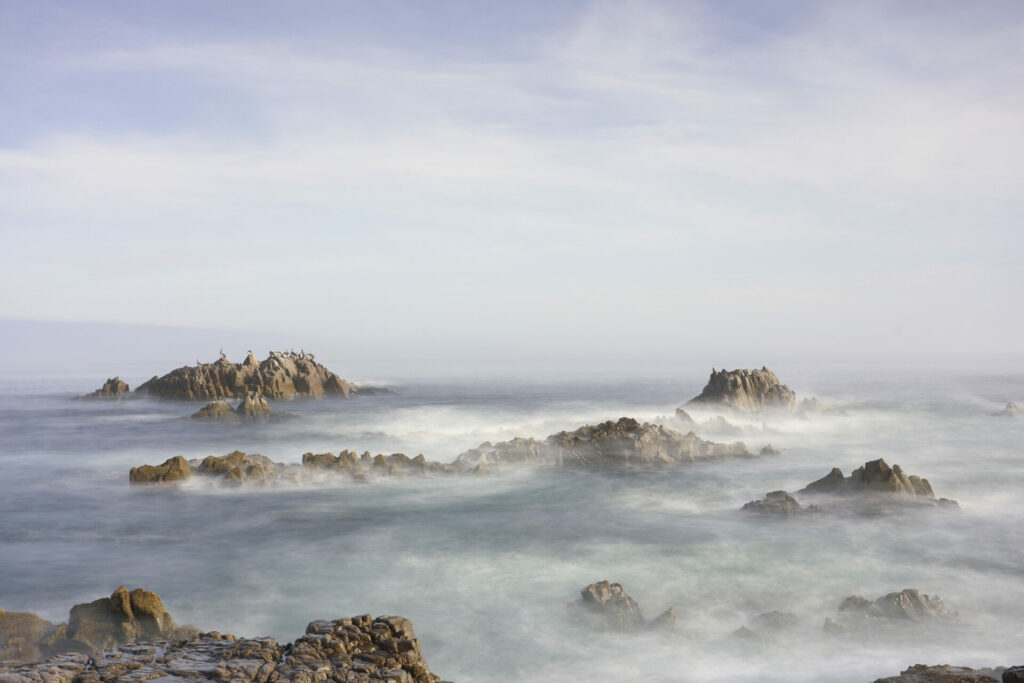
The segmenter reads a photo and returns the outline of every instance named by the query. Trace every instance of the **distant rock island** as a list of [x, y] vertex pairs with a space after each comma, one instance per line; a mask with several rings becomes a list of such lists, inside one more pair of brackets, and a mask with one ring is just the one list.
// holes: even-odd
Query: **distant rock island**
[[358, 394], [382, 393], [387, 390], [373, 387], [360, 387], [345, 380], [316, 361], [312, 353], [270, 351], [266, 360], [258, 361], [251, 351], [242, 363], [231, 363], [222, 351], [219, 359], [213, 362], [180, 367], [162, 376], [155, 376], [135, 389], [136, 392], [144, 392], [159, 398], [196, 401], [214, 401], [226, 399], [242, 399], [252, 392], [257, 392], [263, 397], [280, 400], [290, 400], [298, 397], [321, 398], [327, 396], [347, 397]]
[[440, 677], [431, 673], [409, 620], [399, 616], [364, 616], [310, 622], [303, 637], [283, 646], [270, 637], [242, 638], [216, 632], [203, 632], [193, 626], [177, 627], [157, 594], [141, 589], [130, 591], [121, 586], [110, 596], [72, 607], [68, 622], [55, 625], [33, 614], [0, 611], [0, 683], [90, 683], [121, 680], [218, 680], [250, 683], [272, 681], [391, 681], [395, 683], [439, 683]]
[[698, 405], [703, 404], [724, 407], [740, 412], [755, 413], [770, 411], [792, 412], [796, 410], [796, 393], [787, 386], [780, 383], [779, 378], [769, 369], [763, 366], [760, 370], [739, 369], [730, 371], [713, 369], [708, 382], [700, 394], [689, 401], [687, 405]]
[[118, 376], [107, 380], [102, 387], [93, 392], [81, 397], [84, 398], [120, 398], [128, 394], [129, 390], [129, 385], [123, 381]]

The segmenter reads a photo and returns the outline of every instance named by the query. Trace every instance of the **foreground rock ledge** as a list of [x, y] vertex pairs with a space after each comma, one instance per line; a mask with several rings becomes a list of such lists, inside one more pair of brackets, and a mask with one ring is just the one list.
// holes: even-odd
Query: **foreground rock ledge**
[[874, 683], [997, 683], [1024, 683], [1024, 667], [971, 669], [971, 668], [947, 665], [929, 666], [921, 664], [917, 664], [901, 672], [899, 676], [877, 679]]

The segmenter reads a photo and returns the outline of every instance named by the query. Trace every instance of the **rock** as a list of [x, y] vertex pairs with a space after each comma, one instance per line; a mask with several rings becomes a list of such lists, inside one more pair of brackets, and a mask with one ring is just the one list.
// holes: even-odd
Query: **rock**
[[840, 494], [849, 492], [845, 477], [839, 468], [833, 468], [828, 474], [820, 479], [808, 484], [805, 488], [798, 491], [798, 495], [805, 494], [823, 493], [832, 494]]
[[459, 469], [477, 465], [532, 463], [559, 466], [621, 466], [625, 465], [658, 466], [730, 457], [754, 457], [743, 443], [721, 444], [705, 441], [692, 432], [684, 434], [663, 426], [640, 422], [624, 416], [617, 421], [609, 421], [596, 425], [586, 425], [572, 432], [563, 431], [550, 436], [542, 442], [518, 437], [509, 441], [493, 444], [486, 442], [480, 446], [460, 454], [453, 465]]
[[794, 614], [772, 611], [759, 615], [732, 633], [732, 638], [739, 640], [767, 644], [775, 640], [778, 635], [791, 630], [800, 622]]
[[236, 412], [241, 419], [248, 422], [265, 420], [269, 417], [272, 411], [267, 400], [259, 390], [254, 390], [246, 393], [237, 407]]
[[591, 626], [602, 630], [623, 631], [637, 630], [644, 625], [645, 620], [638, 604], [623, 588], [620, 583], [612, 583], [605, 580], [589, 585], [581, 590], [581, 598], [569, 604], [570, 612]]
[[787, 517], [792, 517], [802, 512], [803, 508], [797, 500], [783, 490], [768, 493], [764, 499], [749, 502], [743, 506], [743, 510]]
[[919, 664], [910, 667], [902, 672], [899, 676], [878, 679], [873, 683], [997, 683], [998, 679], [994, 675], [994, 670], [976, 670], [964, 667], [959, 667], [947, 665], [935, 666], [928, 666]]
[[679, 619], [677, 614], [673, 607], [670, 607], [656, 617], [647, 624], [648, 630], [674, 631], [678, 630], [679, 624]]
[[839, 635], [846, 632], [848, 629], [837, 620], [831, 617], [826, 617], [824, 622], [823, 629], [824, 633], [831, 635]]
[[177, 481], [189, 478], [192, 473], [189, 462], [183, 456], [174, 456], [158, 466], [145, 465], [130, 469], [130, 484], [158, 483]]
[[209, 403], [191, 416], [192, 419], [208, 421], [223, 422], [233, 424], [237, 424], [242, 421], [239, 415], [225, 400], [220, 400]]
[[919, 496], [931, 499], [935, 497], [929, 482], [919, 477], [906, 475], [897, 464], [890, 468], [883, 458], [866, 463], [852, 472], [846, 483], [854, 491], [868, 491], [886, 493], [897, 493], [912, 496]]
[[[853, 471], [849, 477], [844, 477], [840, 469], [834, 468], [825, 476], [809, 484], [797, 492], [796, 496], [819, 497], [830, 497], [832, 509], [853, 507], [865, 512], [878, 511], [898, 504], [912, 504], [948, 508], [958, 508], [956, 501], [943, 498], [937, 500], [928, 480], [915, 475], [907, 475], [898, 464], [890, 467], [882, 458], [866, 463]], [[818, 509], [831, 509], [820, 504]]]
[[691, 430], [697, 427], [697, 423], [693, 419], [686, 411], [681, 408], [676, 408], [674, 415], [674, 419], [685, 428]]
[[780, 451], [768, 444], [761, 448], [758, 455], [764, 456], [777, 455], [781, 455]]
[[1024, 683], [1024, 666], [1013, 666], [1006, 669], [1002, 672], [1002, 683]]
[[160, 377], [154, 377], [135, 389], [160, 398], [213, 401], [222, 399], [245, 398], [250, 392], [257, 391], [263, 396], [280, 400], [289, 400], [299, 396], [314, 398], [329, 396], [349, 397], [354, 394], [382, 393], [387, 390], [358, 387], [342, 379], [315, 360], [313, 354], [299, 353], [283, 353], [271, 351], [267, 359], [258, 363], [251, 351], [242, 363], [232, 363], [222, 354], [220, 359], [214, 362], [180, 367]]
[[731, 371], [713, 369], [709, 380], [700, 395], [692, 399], [688, 404], [716, 404], [743, 412], [782, 411], [793, 412], [796, 405], [796, 394], [786, 386], [781, 384], [777, 376], [765, 367], [759, 370], [740, 369]]
[[439, 683], [440, 678], [430, 671], [410, 622], [404, 617], [364, 615], [347, 619], [315, 621], [309, 624], [303, 637], [283, 646], [271, 638], [240, 638], [215, 632], [190, 634], [188, 638], [163, 638], [124, 644], [93, 657], [83, 654], [61, 654], [41, 663], [0, 669], [0, 683], [83, 682], [125, 680], [218, 680], [251, 683], [271, 681], [391, 681], [395, 683]]
[[919, 621], [956, 619], [957, 615], [949, 611], [941, 597], [927, 595], [916, 589], [905, 589], [899, 592], [893, 592], [879, 598], [872, 602], [860, 596], [850, 596], [844, 599], [839, 607], [839, 622], [843, 623], [844, 617], [852, 617], [858, 619], [883, 619], [891, 621]]
[[0, 609], [0, 661], [10, 660], [29, 661], [34, 661], [40, 658], [40, 645], [45, 637], [56, 629], [53, 624], [32, 613], [22, 612], [10, 612]]
[[107, 380], [101, 388], [86, 396], [90, 398], [120, 398], [129, 393], [129, 385], [121, 380], [118, 376]]
[[1008, 417], [1017, 417], [1024, 416], [1024, 409], [1020, 408], [1013, 402], [1008, 402], [1004, 409], [998, 412], [992, 413], [993, 416]]

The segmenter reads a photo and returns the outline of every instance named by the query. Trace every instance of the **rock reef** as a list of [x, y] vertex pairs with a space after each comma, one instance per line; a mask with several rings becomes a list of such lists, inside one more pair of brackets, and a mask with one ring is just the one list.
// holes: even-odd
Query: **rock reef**
[[[918, 505], [934, 507], [958, 508], [956, 501], [944, 498], [937, 499], [928, 480], [915, 475], [907, 475], [898, 464], [890, 467], [882, 458], [866, 463], [853, 471], [849, 477], [844, 476], [840, 468], [834, 468], [822, 478], [809, 484], [794, 495], [781, 490], [768, 493], [764, 499], [752, 501], [743, 506], [743, 510], [785, 517], [791, 517], [810, 512], [824, 512], [853, 509], [863, 512], [870, 512], [897, 505]], [[796, 497], [813, 499], [815, 504], [805, 507]]]
[[781, 384], [776, 374], [763, 366], [760, 370], [739, 369], [730, 371], [713, 369], [709, 379], [701, 394], [690, 400], [687, 404], [708, 404], [729, 408], [736, 411], [752, 413], [771, 411], [793, 412], [796, 407], [796, 394], [787, 386]]
[[357, 387], [315, 361], [314, 354], [272, 351], [265, 360], [259, 362], [250, 350], [243, 363], [231, 363], [222, 352], [218, 361], [180, 367], [160, 377], [155, 376], [137, 388], [136, 392], [146, 392], [152, 396], [168, 399], [203, 401], [242, 398], [255, 391], [266, 397], [279, 400], [290, 400], [298, 397], [321, 398], [327, 396], [347, 397], [357, 394], [380, 393], [382, 389], [370, 387]]
[[[162, 679], [232, 681], [240, 683], [335, 681], [387, 681], [393, 683], [439, 683], [440, 678], [430, 671], [410, 622], [401, 616], [366, 616], [310, 622], [303, 636], [285, 646], [270, 638], [244, 638], [212, 632], [203, 633], [193, 627], [176, 627], [156, 593], [120, 587], [108, 598], [72, 607], [69, 623], [55, 626], [30, 614], [36, 621], [28, 624], [21, 613], [0, 612], [0, 683], [97, 683], [101, 681]], [[28, 635], [10, 636], [12, 619], [3, 617], [17, 613], [25, 626], [16, 632]], [[15, 641], [35, 641], [31, 651]]]

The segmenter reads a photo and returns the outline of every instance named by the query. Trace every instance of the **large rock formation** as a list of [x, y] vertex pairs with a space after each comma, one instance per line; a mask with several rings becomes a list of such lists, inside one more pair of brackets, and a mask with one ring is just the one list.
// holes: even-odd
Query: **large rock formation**
[[721, 444], [705, 441], [692, 432], [684, 434], [663, 426], [640, 422], [631, 418], [624, 417], [616, 421], [584, 426], [572, 432], [559, 432], [542, 441], [520, 438], [494, 444], [487, 442], [458, 456], [455, 466], [521, 463], [534, 463], [561, 466], [608, 466], [631, 465], [654, 466], [676, 464], [736, 456], [754, 457], [743, 443]]
[[957, 502], [945, 498], [937, 499], [928, 480], [915, 475], [907, 475], [898, 464], [890, 467], [883, 459], [868, 462], [853, 471], [849, 477], [845, 477], [840, 469], [834, 468], [826, 475], [796, 492], [796, 496], [814, 500], [815, 504], [805, 508], [793, 495], [783, 491], [772, 491], [763, 499], [747, 503], [742, 509], [749, 511], [776, 514], [789, 517], [809, 511], [818, 512], [854, 508], [863, 511], [873, 511], [891, 506], [908, 504], [954, 508], [958, 507]]
[[65, 635], [47, 640], [46, 629], [53, 626], [35, 616], [45, 627], [19, 630], [36, 640], [32, 652], [22, 649], [12, 656], [4, 625], [12, 620], [0, 618], [0, 649], [4, 654], [0, 666], [0, 683], [94, 683], [98, 681], [167, 679], [172, 680], [212, 680], [246, 682], [287, 681], [389, 681], [395, 683], [439, 683], [439, 677], [431, 673], [409, 621], [402, 617], [364, 615], [347, 619], [315, 621], [307, 626], [305, 634], [294, 642], [281, 646], [272, 638], [240, 638], [215, 632], [203, 633], [192, 627], [177, 628], [156, 594], [142, 590], [128, 591], [120, 586], [111, 597], [72, 607], [70, 622], [56, 629]]
[[86, 398], [119, 398], [129, 393], [129, 385], [121, 380], [118, 376], [107, 380], [101, 388], [87, 395]]
[[243, 363], [231, 363], [224, 354], [215, 362], [180, 367], [160, 377], [154, 377], [135, 389], [161, 398], [211, 401], [234, 398], [244, 398], [249, 392], [258, 391], [264, 396], [274, 399], [289, 400], [299, 396], [318, 398], [329, 396], [347, 397], [359, 393], [376, 393], [382, 390], [369, 387], [358, 387], [348, 382], [315, 361], [314, 354], [272, 351], [264, 361], [257, 361], [251, 350]]
[[588, 626], [599, 630], [622, 631], [632, 631], [644, 628], [666, 630], [674, 630], [678, 624], [678, 617], [674, 609], [670, 607], [650, 622], [646, 621], [638, 604], [623, 588], [620, 583], [613, 583], [606, 580], [588, 585], [581, 590], [581, 597], [567, 606], [570, 616]]
[[717, 405], [739, 411], [755, 413], [774, 410], [791, 412], [796, 408], [796, 394], [787, 386], [780, 383], [778, 377], [764, 366], [759, 370], [738, 369], [731, 371], [713, 369], [709, 379], [701, 394], [691, 400], [688, 404], [704, 404]]

